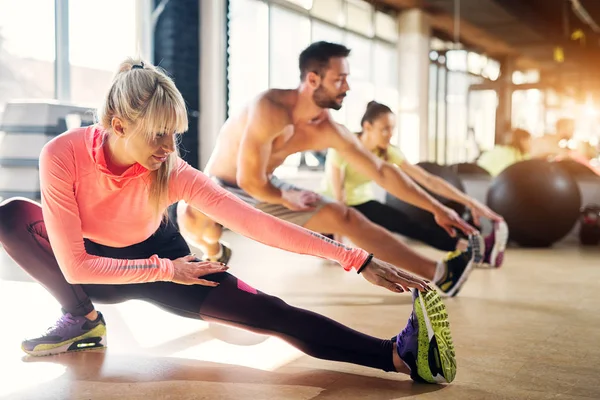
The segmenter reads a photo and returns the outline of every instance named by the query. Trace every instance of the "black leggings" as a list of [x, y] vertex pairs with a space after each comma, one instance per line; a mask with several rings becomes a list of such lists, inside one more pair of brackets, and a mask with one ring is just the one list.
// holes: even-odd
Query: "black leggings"
[[424, 224], [413, 220], [407, 215], [400, 211], [385, 204], [375, 201], [369, 201], [365, 203], [353, 206], [371, 221], [391, 231], [422, 242], [441, 250], [446, 251], [455, 251], [459, 237], [452, 237], [431, 218], [429, 222]]
[[[389, 371], [395, 371], [392, 360], [393, 342], [365, 335], [318, 314], [289, 305], [280, 299], [256, 290], [229, 273], [220, 273], [202, 277], [221, 283], [216, 288], [198, 285], [181, 285], [170, 282], [157, 282], [138, 284], [108, 285], [70, 284], [66, 281], [56, 261], [49, 243], [40, 205], [24, 199], [13, 199], [0, 204], [0, 240], [6, 252], [30, 275], [44, 286], [61, 304], [63, 311], [79, 316], [87, 314], [93, 310], [92, 301], [111, 304], [133, 299], [145, 300], [175, 314], [185, 317], [224, 323], [257, 333], [277, 336], [309, 355], [323, 359], [347, 362]], [[123, 248], [110, 248], [85, 239], [85, 245], [88, 253], [99, 256], [124, 259], [147, 258], [156, 253], [161, 258], [175, 259], [191, 254], [188, 245], [172, 223], [163, 223], [157, 232], [144, 242]]]

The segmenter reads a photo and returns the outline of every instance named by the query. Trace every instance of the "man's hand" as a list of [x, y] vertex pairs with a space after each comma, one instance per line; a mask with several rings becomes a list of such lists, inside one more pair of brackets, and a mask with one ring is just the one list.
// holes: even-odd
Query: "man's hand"
[[311, 191], [301, 190], [283, 190], [281, 194], [283, 201], [283, 205], [289, 209], [295, 211], [309, 211], [314, 209], [314, 207], [319, 200], [321, 196], [316, 193]]
[[469, 235], [473, 235], [479, 233], [476, 229], [463, 220], [455, 211], [447, 207], [441, 206], [434, 214], [435, 222], [440, 226], [452, 237], [456, 236], [456, 228], [460, 229], [464, 234]]
[[480, 218], [483, 217], [487, 218], [495, 222], [499, 222], [504, 220], [502, 216], [494, 212], [486, 206], [476, 201], [474, 201], [470, 206], [472, 216], [474, 222], [477, 226], [481, 226]]
[[432, 290], [432, 288], [428, 286], [428, 281], [415, 277], [408, 273], [403, 271], [392, 265], [379, 259], [373, 258], [371, 261], [360, 273], [366, 280], [375, 285], [381, 286], [393, 292], [405, 292], [410, 290], [410, 288], [415, 288], [420, 291]]

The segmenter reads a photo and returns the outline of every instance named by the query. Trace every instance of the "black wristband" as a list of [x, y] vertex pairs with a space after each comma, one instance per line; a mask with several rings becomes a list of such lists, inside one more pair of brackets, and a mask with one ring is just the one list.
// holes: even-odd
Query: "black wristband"
[[370, 263], [373, 257], [373, 254], [369, 254], [369, 255], [361, 266], [361, 267], [357, 269], [357, 274], [360, 274], [365, 267]]

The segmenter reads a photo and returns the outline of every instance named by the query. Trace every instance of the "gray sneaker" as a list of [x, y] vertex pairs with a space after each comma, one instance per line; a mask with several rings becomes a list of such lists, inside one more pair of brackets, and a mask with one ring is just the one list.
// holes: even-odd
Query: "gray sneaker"
[[23, 341], [21, 347], [24, 352], [33, 356], [44, 356], [68, 352], [86, 350], [106, 347], [106, 324], [102, 315], [99, 311], [96, 321], [91, 321], [82, 316], [74, 316], [68, 313], [64, 315], [40, 337]]

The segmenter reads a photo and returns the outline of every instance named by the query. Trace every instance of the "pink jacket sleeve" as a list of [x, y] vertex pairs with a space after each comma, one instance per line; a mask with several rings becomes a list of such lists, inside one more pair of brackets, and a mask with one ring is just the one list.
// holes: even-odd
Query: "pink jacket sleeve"
[[220, 187], [204, 174], [190, 166], [184, 161], [180, 159], [175, 176], [172, 181], [173, 191], [178, 197], [199, 210], [218, 223], [242, 235], [269, 246], [300, 254], [311, 255], [337, 262], [347, 271], [360, 268], [370, 255], [362, 249], [348, 247], [319, 234], [272, 216], [256, 209]]
[[162, 259], [155, 255], [148, 259], [130, 260], [117, 259], [94, 256], [87, 253], [84, 244], [79, 212], [74, 190], [76, 179], [76, 172], [73, 149], [59, 146], [51, 142], [42, 149], [40, 156], [40, 179], [43, 216], [50, 243], [62, 272], [69, 283], [118, 284], [124, 284], [171, 280], [174, 270], [173, 263], [167, 259]]

